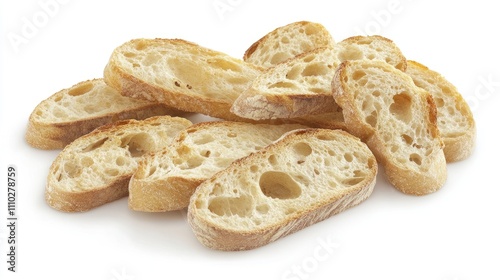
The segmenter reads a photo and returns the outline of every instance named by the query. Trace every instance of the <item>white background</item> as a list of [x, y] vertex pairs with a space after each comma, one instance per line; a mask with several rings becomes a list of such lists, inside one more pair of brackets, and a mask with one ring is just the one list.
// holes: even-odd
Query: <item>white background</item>
[[[443, 1], [413, 0], [341, 1], [249, 1], [245, 0], [161, 1], [144, 0], [138, 1], [27, 0], [23, 1], [1, 1], [1, 27], [0, 122], [1, 135], [0, 196], [0, 279], [85, 279], [128, 280], [204, 278], [231, 279], [414, 279], [442, 280], [500, 279], [500, 205], [498, 123], [500, 119], [500, 83], [498, 30], [500, 17], [493, 1]], [[393, 40], [409, 59], [417, 60], [442, 74], [454, 83], [471, 105], [477, 124], [477, 147], [468, 160], [448, 165], [448, 182], [438, 193], [422, 197], [407, 196], [397, 191], [380, 174], [374, 193], [366, 202], [329, 219], [261, 248], [243, 252], [219, 252], [205, 248], [195, 239], [185, 219], [185, 212], [150, 214], [133, 212], [127, 208], [127, 200], [123, 199], [85, 213], [71, 214], [59, 212], [48, 207], [43, 196], [46, 176], [57, 151], [43, 151], [32, 148], [25, 143], [24, 136], [29, 115], [37, 104], [57, 91], [81, 81], [102, 76], [102, 71], [113, 49], [128, 40], [141, 37], [181, 38], [239, 57], [255, 41], [274, 28], [299, 20], [321, 22], [337, 41], [360, 33], [380, 34]], [[8, 164], [18, 169], [18, 244], [16, 273], [7, 271], [7, 225], [6, 201]], [[58, 3], [49, 10], [42, 3]], [[25, 33], [30, 22], [37, 28]]]

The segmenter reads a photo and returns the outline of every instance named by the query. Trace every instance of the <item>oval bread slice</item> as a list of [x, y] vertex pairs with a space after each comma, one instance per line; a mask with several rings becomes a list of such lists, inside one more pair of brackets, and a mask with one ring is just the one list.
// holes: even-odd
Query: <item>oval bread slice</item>
[[436, 107], [430, 94], [413, 83], [411, 77], [387, 63], [378, 61], [346, 61], [339, 66], [332, 83], [333, 95], [337, 103], [342, 107], [345, 121], [348, 131], [364, 140], [384, 167], [389, 181], [398, 189], [406, 194], [421, 195], [428, 194], [436, 191], [444, 185], [447, 175], [445, 157], [443, 151], [443, 145], [436, 122]]
[[188, 220], [198, 240], [205, 246], [219, 250], [245, 250], [262, 246], [327, 218], [362, 202], [371, 194], [376, 180], [377, 164], [375, 157], [365, 144], [355, 137], [341, 130], [310, 129], [293, 131], [284, 135], [281, 139], [259, 151], [234, 162], [227, 168], [201, 184], [191, 198], [188, 210]]
[[250, 87], [238, 97], [232, 106], [231, 111], [238, 116], [255, 120], [302, 117], [317, 114], [323, 114], [337, 110], [338, 106], [334, 101], [331, 95], [331, 82], [337, 68], [343, 60], [380, 60], [389, 63], [402, 70], [406, 69], [406, 60], [399, 48], [390, 40], [381, 36], [355, 36], [346, 39], [333, 46], [317, 48], [304, 53], [266, 70], [265, 72], [255, 78]]
[[77, 138], [90, 132], [100, 126], [126, 119], [142, 119], [159, 115], [178, 115], [182, 113], [163, 104], [126, 97], [104, 83], [103, 79], [95, 79], [78, 83], [69, 88], [61, 90], [40, 103], [33, 111], [29, 118], [28, 126], [25, 137], [27, 142], [34, 147], [42, 149], [61, 149]]
[[150, 212], [157, 212], [179, 210], [187, 207], [191, 196], [199, 184], [225, 168], [234, 161], [260, 149], [268, 145], [279, 138], [285, 133], [292, 130], [306, 127], [296, 124], [271, 125], [263, 124], [254, 124], [226, 121], [195, 124], [180, 132], [171, 145], [163, 151], [148, 155], [141, 161], [129, 184], [129, 207], [134, 210]]
[[467, 103], [454, 85], [447, 80], [440, 74], [417, 62], [408, 60], [406, 72], [413, 80], [416, 85], [426, 90], [433, 96], [437, 109], [437, 123], [440, 134], [444, 144], [444, 152], [447, 162], [453, 162], [465, 159], [471, 155], [475, 145], [476, 131], [475, 122], [471, 111]]
[[45, 197], [48, 204], [52, 207], [61, 211], [74, 212], [86, 211], [98, 206], [115, 200], [127, 195], [129, 180], [136, 168], [138, 163], [144, 154], [158, 151], [169, 145], [179, 131], [191, 125], [189, 120], [176, 117], [163, 116], [150, 118], [141, 121], [133, 120], [122, 121], [101, 127], [88, 134], [77, 139], [63, 149], [54, 161], [50, 168], [46, 186]]
[[226, 54], [206, 48], [190, 42], [178, 39], [135, 39], [121, 45], [114, 50], [104, 71], [104, 78], [107, 84], [117, 90], [123, 95], [163, 103], [183, 111], [199, 113], [228, 120], [242, 120], [230, 112], [230, 108], [235, 99], [246, 89], [256, 76], [260, 74], [262, 69], [254, 65], [232, 57]]
[[265, 68], [273, 67], [281, 63], [302, 53], [307, 52], [320, 47], [330, 47], [334, 45], [334, 41], [331, 35], [325, 27], [321, 24], [307, 21], [298, 21], [277, 28], [270, 32], [250, 46], [244, 55], [243, 60]]

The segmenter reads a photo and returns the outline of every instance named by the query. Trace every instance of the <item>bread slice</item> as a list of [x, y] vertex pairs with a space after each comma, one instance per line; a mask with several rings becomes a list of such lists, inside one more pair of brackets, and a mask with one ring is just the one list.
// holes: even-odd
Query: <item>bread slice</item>
[[150, 212], [157, 212], [177, 210], [188, 207], [190, 197], [200, 183], [209, 178], [217, 172], [225, 168], [235, 160], [245, 156], [271, 143], [288, 131], [305, 127], [297, 124], [279, 125], [253, 124], [238, 122], [222, 121], [224, 122], [212, 122], [195, 124], [180, 133], [171, 146], [161, 152], [146, 156], [140, 163], [129, 184], [129, 207], [134, 210]]
[[187, 41], [176, 39], [136, 39], [125, 43], [114, 50], [104, 72], [104, 78], [107, 84], [119, 91], [122, 95], [163, 103], [183, 111], [199, 113], [222, 119], [235, 120], [243, 120], [230, 112], [230, 108], [235, 99], [248, 87], [255, 77], [261, 73], [261, 69], [254, 65], [231, 57], [223, 53], [208, 49]]
[[357, 138], [341, 130], [309, 129], [290, 132], [273, 144], [231, 164], [228, 168], [202, 183], [192, 196], [188, 210], [188, 220], [198, 240], [207, 247], [219, 250], [245, 250], [262, 246], [334, 215], [360, 203], [370, 196], [375, 183], [377, 170], [376, 159], [368, 147]]
[[236, 99], [231, 109], [232, 112], [241, 117], [257, 120], [268, 119], [302, 117], [310, 115], [327, 113], [338, 109], [331, 95], [331, 82], [336, 69], [341, 62], [347, 60], [383, 60], [402, 70], [406, 69], [406, 59], [396, 45], [389, 39], [379, 36], [356, 36], [344, 40], [333, 47], [323, 47], [307, 52], [267, 70], [256, 78], [248, 89]]
[[332, 83], [333, 94], [336, 101], [342, 108], [347, 129], [353, 134], [364, 140], [376, 156], [378, 161], [385, 167], [385, 173], [392, 184], [402, 192], [415, 195], [422, 195], [434, 192], [441, 188], [446, 181], [447, 173], [442, 141], [440, 137], [436, 119], [436, 107], [430, 94], [426, 91], [416, 86], [408, 75], [389, 64], [379, 61], [360, 60], [356, 61], [346, 61], [339, 66]]
[[462, 160], [470, 156], [475, 145], [476, 131], [475, 122], [471, 111], [467, 103], [454, 85], [447, 80], [440, 74], [417, 62], [413, 61], [408, 61], [408, 65], [406, 72], [413, 80], [416, 85], [426, 90], [432, 95], [437, 107], [437, 123], [441, 137], [444, 143], [444, 152], [447, 162], [453, 162]]
[[299, 21], [279, 27], [270, 32], [250, 46], [250, 47], [245, 53], [243, 59], [246, 61], [265, 68], [273, 67], [278, 64], [296, 56], [302, 53], [307, 52], [319, 47], [333, 46], [335, 44], [331, 35], [325, 27], [321, 24], [307, 21]]
[[106, 85], [102, 79], [95, 79], [78, 83], [69, 88], [61, 90], [40, 103], [33, 111], [29, 118], [25, 139], [31, 146], [42, 149], [61, 149], [77, 138], [90, 132], [100, 126], [124, 119], [142, 119], [159, 115], [178, 115], [182, 112], [161, 104], [125, 97]]
[[52, 207], [61, 211], [74, 212], [85, 211], [128, 195], [128, 182], [137, 167], [138, 162], [144, 154], [160, 150], [169, 144], [179, 131], [192, 124], [189, 120], [177, 117], [161, 116], [140, 121], [134, 120], [125, 120], [98, 128], [92, 132], [77, 139], [67, 146], [57, 157], [51, 166], [47, 180], [45, 196], [47, 203]]

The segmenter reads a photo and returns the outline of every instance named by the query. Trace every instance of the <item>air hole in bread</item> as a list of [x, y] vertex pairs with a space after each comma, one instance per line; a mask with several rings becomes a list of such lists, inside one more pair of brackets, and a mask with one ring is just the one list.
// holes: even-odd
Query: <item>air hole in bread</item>
[[309, 55], [308, 55], [303, 58], [303, 61], [306, 63], [308, 63], [312, 61], [313, 59], [314, 61], [315, 55], [313, 54]]
[[402, 134], [404, 135], [401, 135], [401, 137], [406, 144], [408, 145], [412, 145], [414, 140], [412, 137], [406, 134]]
[[338, 59], [339, 57], [340, 61], [353, 60], [358, 60], [363, 58], [363, 53], [358, 47], [353, 45], [349, 45], [342, 49], [338, 56]]
[[94, 160], [90, 157], [84, 157], [81, 159], [81, 163], [83, 167], [89, 167], [94, 164]]
[[262, 192], [265, 196], [270, 197], [276, 199], [292, 199], [296, 198], [300, 196], [302, 191], [299, 185], [293, 180], [291, 176], [284, 172], [274, 171], [269, 171], [262, 174], [259, 181], [259, 185]]
[[312, 149], [310, 145], [304, 142], [298, 142], [300, 143], [296, 143], [293, 147], [293, 150], [297, 155], [305, 157], [309, 156], [312, 152]]
[[365, 72], [361, 70], [359, 70], [355, 71], [352, 75], [352, 78], [357, 81], [364, 77], [365, 75], [366, 77], [366, 73]]
[[207, 63], [212, 66], [214, 66], [223, 70], [228, 70], [237, 72], [241, 72], [242, 70], [240, 66], [235, 63], [234, 62], [219, 58], [215, 58], [207, 60]]
[[78, 166], [71, 162], [66, 162], [64, 165], [63, 169], [66, 174], [69, 178], [75, 178], [80, 176], [82, 172], [82, 168]]
[[364, 180], [364, 178], [362, 177], [351, 177], [353, 178], [348, 178], [342, 181], [343, 184], [349, 186], [353, 186], [358, 184]]
[[270, 89], [277, 88], [293, 89], [297, 89], [296, 85], [290, 82], [276, 82], [278, 83], [274, 83], [269, 86]]
[[325, 63], [317, 62], [316, 63], [310, 64], [305, 67], [301, 74], [303, 75], [301, 76], [322, 76], [327, 74], [331, 71]]
[[215, 140], [213, 136], [209, 134], [204, 134], [202, 135], [201, 135], [197, 138], [193, 140], [194, 144], [199, 145], [206, 144], [214, 141]]
[[94, 85], [90, 82], [86, 83], [84, 83], [80, 85], [69, 90], [68, 91], [68, 95], [73, 96], [79, 96], [87, 93], [93, 89]]
[[287, 72], [286, 77], [288, 79], [294, 80], [298, 78], [302, 71], [302, 69], [299, 64], [296, 64]]
[[119, 175], [119, 171], [116, 169], [106, 169], [104, 173], [109, 176], [114, 177], [118, 175]]
[[104, 145], [104, 143], [110, 138], [106, 137], [93, 143], [88, 146], [81, 151], [84, 152], [90, 152], [95, 150], [99, 148]]
[[259, 167], [255, 165], [253, 165], [250, 167], [250, 171], [253, 173], [256, 173], [259, 169]]
[[211, 151], [209, 150], [203, 150], [205, 151], [201, 151], [200, 154], [202, 156], [206, 158], [210, 157], [211, 153]]
[[412, 100], [411, 96], [408, 93], [404, 92], [393, 96], [393, 103], [391, 104], [389, 109], [392, 114], [398, 119], [405, 122], [405, 123], [409, 123], [410, 122], [412, 118], [412, 114], [411, 110]]
[[122, 156], [120, 156], [116, 158], [115, 162], [117, 166], [123, 166], [127, 164], [128, 160], [128, 159]]
[[197, 167], [198, 167], [203, 164], [204, 160], [202, 158], [196, 157], [191, 157], [186, 161], [187, 165], [185, 168], [181, 168], [183, 169], [193, 169]]
[[272, 166], [273, 164], [273, 166], [277, 164], [277, 159], [275, 155], [271, 155], [268, 157], [268, 161]]
[[250, 216], [253, 211], [252, 206], [252, 198], [248, 196], [242, 196], [238, 197], [216, 197], [212, 199], [209, 203], [208, 208], [212, 213], [218, 216], [232, 216], [236, 215], [241, 217], [245, 217]]
[[152, 137], [145, 133], [137, 133], [139, 134], [130, 135], [127, 137], [122, 138], [121, 147], [123, 148], [127, 148], [129, 152], [132, 157], [139, 157], [150, 151], [154, 149], [155, 145]]
[[268, 205], [264, 204], [260, 205], [259, 204], [256, 208], [257, 212], [261, 214], [266, 214], [268, 213], [270, 209]]
[[354, 158], [352, 154], [348, 153], [345, 153], [344, 155], [344, 159], [348, 162], [352, 162]]
[[419, 154], [413, 153], [412, 155], [411, 153], [409, 160], [420, 166], [422, 163], [422, 158]]
[[228, 132], [227, 135], [227, 137], [232, 138], [233, 138], [237, 137], [237, 133], [233, 132]]
[[377, 125], [378, 120], [377, 117], [377, 113], [378, 112], [374, 111], [372, 113], [365, 118], [366, 123], [368, 123], [371, 127], [375, 128]]
[[284, 61], [289, 58], [288, 54], [287, 54], [283, 52], [279, 52], [275, 54], [274, 54], [271, 59], [271, 64], [277, 64]]
[[128, 58], [132, 58], [136, 56], [137, 54], [130, 52], [126, 52], [125, 51], [124, 56]]
[[[151, 177], [157, 170], [158, 169], [154, 166], [151, 166], [149, 169], [149, 171], [147, 177]], [[141, 176], [136, 176], [138, 173], [137, 173], [133, 175], [137, 177], [135, 178], [140, 179], [144, 179], [141, 177], [142, 178], [138, 178]]]

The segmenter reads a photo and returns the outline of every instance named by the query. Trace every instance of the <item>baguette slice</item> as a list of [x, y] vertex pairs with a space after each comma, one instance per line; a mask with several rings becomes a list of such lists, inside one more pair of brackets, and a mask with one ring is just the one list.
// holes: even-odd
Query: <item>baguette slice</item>
[[188, 210], [188, 220], [198, 240], [207, 247], [219, 250], [245, 250], [262, 246], [325, 219], [365, 200], [372, 192], [376, 180], [377, 164], [374, 156], [367, 146], [354, 136], [340, 130], [310, 129], [293, 131], [271, 145], [242, 159], [233, 162], [229, 167], [202, 183], [192, 196]]
[[25, 138], [31, 146], [42, 149], [61, 149], [77, 138], [90, 132], [100, 126], [124, 119], [142, 119], [159, 115], [178, 115], [182, 112], [161, 104], [125, 97], [106, 85], [102, 79], [95, 79], [78, 83], [69, 88], [61, 90], [40, 103], [34, 110], [30, 116]]
[[266, 146], [282, 136], [287, 131], [305, 127], [297, 124], [279, 125], [253, 124], [237, 122], [225, 121], [221, 122], [212, 122], [195, 124], [180, 133], [171, 146], [163, 151], [146, 156], [139, 165], [129, 184], [129, 207], [134, 210], [150, 212], [159, 212], [183, 209], [188, 206], [190, 197], [198, 185], [219, 171], [225, 168], [232, 162]]
[[319, 47], [334, 46], [334, 41], [331, 35], [325, 27], [318, 23], [303, 21], [299, 21], [283, 26], [277, 28], [270, 32], [250, 46], [250, 48], [245, 52], [243, 60], [265, 68], [273, 67], [278, 64], [305, 52], [307, 52]]
[[422, 195], [434, 192], [441, 188], [446, 181], [447, 173], [442, 141], [439, 135], [436, 118], [436, 107], [430, 94], [414, 84], [410, 76], [386, 63], [378, 61], [347, 61], [341, 64], [335, 75], [332, 84], [333, 94], [336, 101], [343, 109], [344, 117], [348, 131], [364, 140], [376, 156], [378, 161], [385, 167], [385, 172], [390, 182], [398, 189], [406, 194]]
[[98, 128], [92, 132], [77, 139], [63, 149], [51, 166], [47, 181], [45, 196], [47, 203], [52, 207], [61, 211], [74, 212], [86, 211], [128, 195], [128, 182], [143, 155], [152, 152], [158, 151], [170, 144], [177, 133], [192, 124], [189, 120], [177, 117], [161, 116], [140, 121], [134, 120], [125, 120]]
[[475, 146], [476, 130], [475, 122], [471, 111], [468, 105], [455, 86], [445, 79], [442, 75], [415, 61], [408, 61], [408, 66], [406, 72], [413, 80], [416, 85], [426, 90], [432, 95], [437, 107], [437, 123], [444, 145], [444, 152], [447, 162], [453, 162], [462, 160], [470, 156]]
[[230, 110], [238, 116], [255, 120], [300, 117], [317, 114], [322, 114], [338, 110], [338, 106], [334, 101], [331, 95], [331, 82], [336, 69], [341, 62], [347, 60], [360, 60], [364, 59], [385, 61], [402, 70], [406, 69], [406, 60], [398, 47], [389, 39], [379, 36], [356, 36], [348, 38], [332, 47], [323, 47], [307, 52], [267, 70], [256, 78], [248, 89], [237, 98]]
[[176, 39], [136, 39], [125, 43], [114, 50], [104, 72], [104, 78], [107, 84], [119, 91], [122, 95], [163, 103], [183, 111], [199, 113], [222, 119], [235, 120], [243, 120], [230, 112], [230, 107], [234, 101], [250, 84], [253, 79], [261, 73], [261, 69], [254, 65], [213, 50], [208, 49], [187, 41]]

